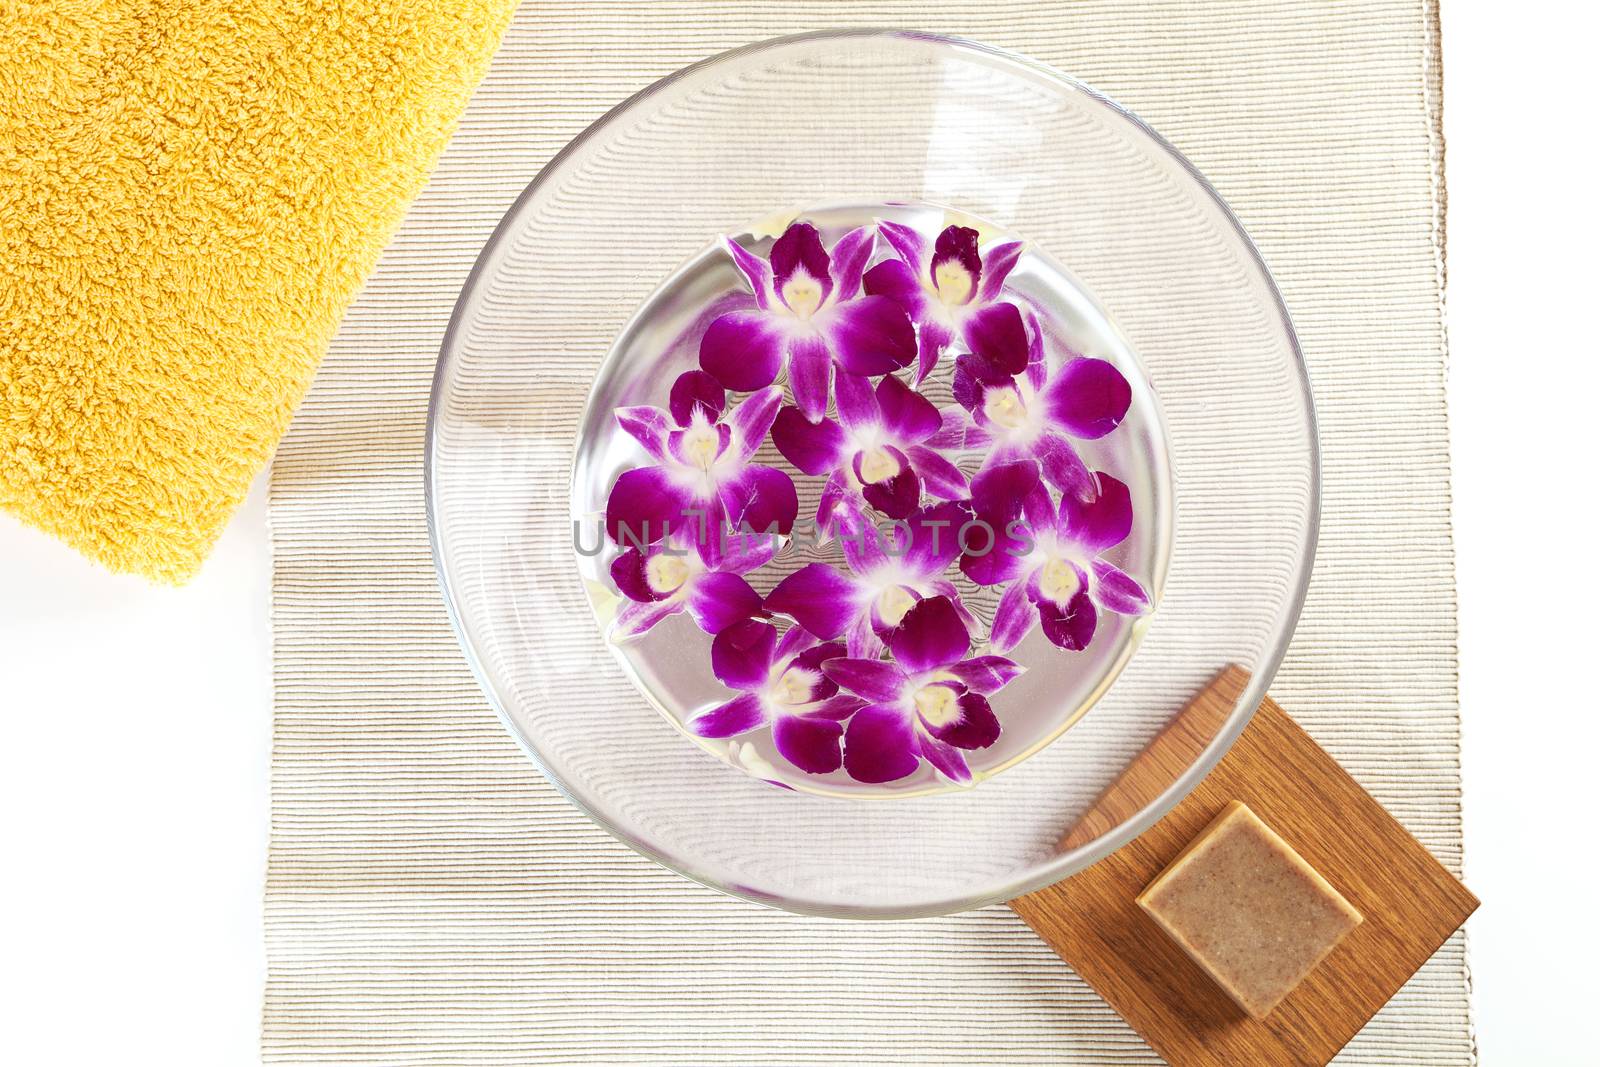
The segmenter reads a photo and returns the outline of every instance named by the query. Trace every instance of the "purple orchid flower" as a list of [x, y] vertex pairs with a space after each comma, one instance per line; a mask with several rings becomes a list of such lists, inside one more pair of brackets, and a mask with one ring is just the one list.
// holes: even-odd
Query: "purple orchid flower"
[[972, 503], [977, 516], [1000, 532], [995, 551], [962, 557], [961, 568], [974, 582], [983, 585], [1009, 584], [1001, 596], [990, 635], [990, 647], [997, 652], [1011, 651], [1038, 622], [1051, 642], [1067, 650], [1081, 650], [1090, 644], [1097, 627], [1097, 608], [1131, 616], [1147, 614], [1152, 607], [1149, 595], [1137, 581], [1099, 555], [1127, 538], [1134, 517], [1128, 486], [1104, 472], [1090, 473], [1088, 493], [1063, 492], [1059, 506], [1054, 506], [1036, 463], [1025, 461], [1003, 464], [982, 472], [973, 481]]
[[821, 642], [801, 627], [792, 627], [780, 638], [774, 625], [748, 619], [723, 630], [712, 643], [712, 668], [717, 679], [741, 694], [688, 722], [688, 729], [699, 737], [730, 738], [771, 724], [775, 748], [786, 760], [807, 773], [826, 774], [841, 767], [840, 740], [844, 721], [865, 705], [865, 700], [839, 692], [839, 686], [824, 675], [820, 665], [845, 653], [842, 644]]
[[958, 452], [983, 452], [982, 469], [1031, 457], [1041, 462], [1045, 479], [1062, 492], [1080, 494], [1089, 490], [1089, 473], [1073, 445], [1071, 439], [1094, 440], [1117, 428], [1131, 405], [1131, 387], [1118, 368], [1104, 360], [1074, 356], [1053, 371], [1049, 370], [1037, 317], [1030, 312], [1015, 323], [1027, 343], [1019, 358], [1014, 337], [1004, 341], [989, 333], [977, 334], [972, 352], [958, 358], [952, 388], [958, 405], [943, 409], [941, 430], [928, 440], [928, 446]]
[[722, 530], [706, 538], [693, 537], [688, 529], [645, 547], [629, 547], [613, 561], [609, 573], [627, 601], [618, 610], [613, 635], [620, 640], [643, 634], [669, 616], [687, 611], [703, 631], [713, 635], [740, 621], [764, 614], [762, 599], [743, 576], [772, 560], [782, 539], [762, 534], [743, 534]]
[[943, 503], [920, 510], [908, 520], [882, 533], [854, 512], [845, 519], [840, 538], [849, 574], [824, 563], [811, 563], [785, 578], [766, 598], [765, 609], [792, 617], [799, 625], [826, 640], [845, 639], [849, 656], [860, 658], [881, 656], [884, 637], [900, 624], [916, 603], [931, 596], [949, 599], [963, 625], [972, 632], [981, 632], [981, 625], [962, 604], [954, 584], [940, 575], [960, 554], [960, 532], [971, 515], [963, 504]]
[[919, 328], [916, 381], [919, 385], [934, 367], [943, 351], [958, 334], [973, 348], [975, 338], [987, 334], [996, 335], [1000, 341], [1016, 343], [1017, 337], [1009, 322], [1018, 314], [1014, 305], [998, 302], [1004, 283], [1023, 252], [1022, 241], [1002, 241], [980, 255], [977, 229], [954, 225], [945, 228], [930, 246], [923, 234], [902, 224], [880, 220], [877, 228], [899, 257], [876, 264], [863, 278], [867, 294], [888, 296], [903, 308]]
[[1023, 672], [1023, 667], [997, 654], [968, 659], [969, 635], [950, 599], [936, 596], [916, 603], [887, 638], [894, 661], [862, 658], [834, 658], [822, 663], [822, 672], [831, 680], [871, 702], [853, 714], [845, 733], [843, 766], [852, 779], [870, 784], [899, 780], [914, 772], [923, 758], [950, 781], [965, 785], [973, 779], [962, 750], [986, 748], [1000, 736], [1001, 726], [986, 698]]
[[807, 475], [828, 475], [817, 514], [818, 529], [831, 532], [833, 515], [841, 504], [858, 496], [893, 519], [905, 519], [918, 508], [924, 486], [935, 496], [945, 499], [962, 499], [966, 493], [966, 478], [949, 460], [922, 444], [941, 429], [941, 416], [936, 406], [892, 375], [885, 375], [874, 388], [868, 379], [841, 371], [836, 380], [836, 402], [840, 420], [808, 420], [797, 408], [785, 407], [778, 414], [772, 432], [772, 440], [786, 459]]
[[713, 321], [700, 342], [700, 362], [724, 387], [736, 391], [762, 389], [774, 382], [787, 361], [790, 387], [799, 410], [813, 423], [821, 419], [826, 409], [834, 366], [860, 376], [879, 376], [909, 365], [916, 355], [916, 332], [901, 305], [882, 295], [858, 296], [863, 270], [874, 245], [874, 232], [866, 226], [844, 234], [828, 253], [814, 225], [797, 221], [773, 243], [768, 260], [762, 260], [732, 240], [725, 240], [727, 251], [754, 291], [757, 308], [727, 312]]
[[723, 527], [789, 534], [798, 511], [797, 493], [789, 475], [776, 468], [748, 462], [766, 437], [781, 403], [781, 391], [775, 387], [753, 394], [721, 417], [722, 388], [702, 372], [692, 371], [680, 377], [673, 387], [669, 412], [650, 406], [627, 407], [616, 411], [617, 422], [641, 444], [657, 465], [624, 471], [611, 490], [606, 509], [606, 532], [617, 543], [649, 544], [692, 526], [700, 538]]

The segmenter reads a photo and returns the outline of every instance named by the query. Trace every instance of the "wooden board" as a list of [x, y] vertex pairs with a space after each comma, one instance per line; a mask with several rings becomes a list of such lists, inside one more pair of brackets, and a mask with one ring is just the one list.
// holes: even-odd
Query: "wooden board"
[[[1174, 1067], [1322, 1065], [1334, 1056], [1477, 907], [1478, 900], [1269, 698], [1220, 764], [1161, 821], [1126, 846], [1079, 875], [1013, 901], [1011, 906]], [[1136, 905], [1135, 897], [1230, 801], [1244, 801], [1344, 895], [1366, 918], [1265, 1020], [1252, 1020]], [[1065, 848], [1092, 839], [1137, 811], [1157, 795], [1215, 734], [1249, 680], [1246, 672], [1234, 666], [1222, 672], [1125, 771], [1063, 840]]]

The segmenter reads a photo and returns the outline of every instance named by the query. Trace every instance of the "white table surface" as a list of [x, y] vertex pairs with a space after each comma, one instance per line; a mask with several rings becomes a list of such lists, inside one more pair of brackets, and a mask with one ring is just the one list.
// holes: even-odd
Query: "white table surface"
[[[1504, 6], [1458, 0], [1444, 10], [1452, 415], [1461, 629], [1467, 880], [1485, 904], [1469, 925], [1477, 1028], [1485, 1064], [1594, 1064], [1592, 974], [1600, 944], [1593, 921], [1570, 925], [1559, 894], [1572, 878], [1595, 874], [1592, 794], [1600, 777], [1600, 703], [1576, 666], [1600, 659], [1589, 605], [1599, 591], [1591, 564], [1594, 432], [1600, 422], [1600, 314], [1591, 43], [1600, 27], [1592, 7], [1541, 2]], [[262, 976], [261, 914], [270, 737], [269, 565], [263, 478], [197, 580], [179, 591], [101, 572], [51, 540], [0, 514], [0, 795], [4, 801], [5, 868], [0, 869], [0, 1060], [21, 1064], [244, 1064], [256, 1062]]]

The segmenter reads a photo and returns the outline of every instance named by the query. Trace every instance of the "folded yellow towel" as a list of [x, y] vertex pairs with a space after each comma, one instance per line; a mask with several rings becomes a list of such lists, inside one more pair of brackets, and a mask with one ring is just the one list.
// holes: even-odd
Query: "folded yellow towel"
[[515, 0], [0, 0], [0, 504], [112, 568], [180, 582], [194, 572], [283, 433], [342, 314], [437, 157], [510, 18]]

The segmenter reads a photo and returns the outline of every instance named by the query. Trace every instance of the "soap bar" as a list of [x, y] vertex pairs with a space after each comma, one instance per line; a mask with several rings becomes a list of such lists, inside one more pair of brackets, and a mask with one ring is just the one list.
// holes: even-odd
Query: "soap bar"
[[1360, 912], [1244, 804], [1234, 800], [1139, 894], [1138, 903], [1250, 1016], [1262, 1019], [1362, 920]]

